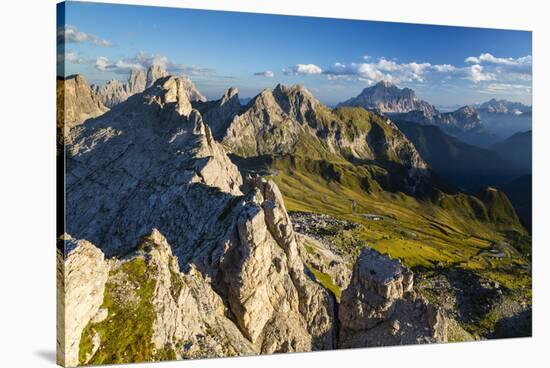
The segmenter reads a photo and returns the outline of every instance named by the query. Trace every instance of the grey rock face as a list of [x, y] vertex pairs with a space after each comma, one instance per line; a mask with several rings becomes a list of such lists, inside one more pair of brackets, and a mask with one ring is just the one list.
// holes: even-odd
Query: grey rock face
[[65, 234], [60, 241], [64, 242], [67, 253], [66, 258], [59, 251], [57, 257], [57, 296], [58, 300], [57, 307], [58, 318], [57, 331], [58, 338], [57, 343], [57, 362], [65, 366], [74, 367], [79, 363], [79, 346], [83, 329], [98, 312], [103, 300], [105, 285], [108, 277], [109, 267], [104, 258], [103, 253], [87, 240], [76, 240]]
[[375, 251], [364, 248], [354, 268], [351, 284], [343, 293], [339, 311], [339, 318], [341, 326], [340, 335], [340, 346], [344, 348], [349, 347], [397, 345], [447, 341], [447, 322], [441, 310], [416, 294], [413, 289], [413, 274], [398, 261], [389, 259]]
[[[224, 229], [215, 222], [236, 195], [241, 194], [239, 187], [242, 180], [236, 167], [231, 163], [221, 147], [212, 138], [209, 128], [203, 123], [199, 113], [192, 110], [183, 78], [168, 77], [158, 80], [154, 86], [133, 97], [114, 110], [72, 132], [70, 143], [67, 147], [67, 171], [66, 180], [68, 231], [78, 238], [89, 239], [109, 256], [119, 254], [124, 248], [131, 247], [145, 234], [157, 227], [170, 241], [173, 246], [192, 253], [191, 245], [195, 244], [205, 234], [217, 234]], [[202, 202], [202, 198], [209, 198], [213, 189], [222, 193], [211, 201]]]
[[236, 88], [230, 88], [219, 101], [215, 101], [213, 106], [208, 108], [204, 116], [205, 121], [207, 121], [211, 129], [216, 140], [221, 140], [228, 125], [239, 112], [241, 108], [241, 105], [239, 100], [238, 91]]
[[[156, 65], [152, 65], [147, 70], [141, 69], [132, 69], [129, 77], [126, 83], [123, 83], [118, 80], [113, 80], [102, 86], [94, 85], [92, 88], [94, 93], [104, 105], [111, 108], [126, 100], [131, 96], [137, 93], [141, 93], [146, 89], [154, 85], [157, 80], [167, 77], [168, 73], [162, 66]], [[181, 82], [186, 90], [189, 97], [192, 101], [196, 100], [205, 101], [206, 99], [196, 88], [192, 81], [187, 77], [181, 77]]]
[[422, 113], [429, 118], [438, 113], [434, 106], [418, 98], [413, 90], [408, 88], [401, 89], [390, 82], [386, 81], [382, 81], [373, 86], [366, 88], [356, 97], [343, 102], [338, 106], [356, 106], [363, 107], [369, 110], [373, 110], [385, 113], [403, 113], [416, 110], [422, 111]]
[[[153, 340], [157, 347], [174, 346], [183, 339], [191, 339], [189, 333], [211, 326], [207, 316], [212, 311], [187, 296], [169, 296], [174, 274], [192, 289], [214, 300], [222, 315], [234, 315], [234, 321], [226, 318], [222, 324], [233, 323], [241, 337], [227, 337], [237, 344], [232, 354], [247, 354], [253, 352], [307, 351], [334, 347], [334, 301], [326, 291], [307, 277], [297, 250], [296, 238], [284, 206], [282, 196], [275, 184], [256, 178], [244, 180], [202, 120], [200, 113], [192, 108], [182, 78], [166, 77], [158, 80], [151, 88], [131, 98], [100, 118], [71, 133], [71, 143], [68, 147], [67, 202], [68, 230], [79, 237], [90, 239], [110, 257], [133, 252], [143, 236], [155, 229], [145, 240], [154, 245], [147, 255], [148, 263], [157, 282], [153, 302], [157, 311]], [[192, 274], [204, 280], [200, 285], [192, 284]], [[223, 310], [225, 300], [231, 312]], [[204, 342], [196, 340], [197, 347]]]
[[[155, 228], [149, 235], [144, 238], [141, 244], [146, 253], [149, 274], [155, 279], [155, 289], [152, 301], [156, 316], [154, 321], [152, 341], [158, 350], [168, 346], [175, 350], [177, 358], [185, 357], [189, 358], [246, 355], [258, 353], [254, 347], [241, 333], [235, 324], [226, 316], [228, 312], [221, 297], [215, 293], [210, 282], [197, 270], [192, 266], [187, 273], [181, 273], [177, 259], [172, 254], [171, 248], [163, 235]], [[187, 342], [184, 351], [179, 351], [178, 346], [183, 341]]]

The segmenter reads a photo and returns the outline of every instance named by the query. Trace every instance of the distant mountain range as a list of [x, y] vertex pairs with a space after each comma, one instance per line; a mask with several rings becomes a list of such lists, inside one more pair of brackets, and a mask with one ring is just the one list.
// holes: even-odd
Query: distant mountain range
[[532, 107], [523, 104], [518, 102], [511, 102], [507, 100], [497, 100], [493, 98], [493, 99], [483, 103], [472, 106], [481, 112], [500, 114], [521, 115], [526, 114], [530, 114], [532, 111]]
[[463, 106], [449, 112], [440, 112], [435, 106], [419, 98], [411, 88], [402, 89], [387, 81], [382, 81], [371, 87], [366, 88], [357, 96], [339, 104], [339, 106], [360, 106], [372, 111], [376, 111], [390, 116], [393, 120], [413, 122], [425, 125], [435, 125], [439, 127], [446, 133], [467, 143], [482, 147], [488, 147], [503, 138], [524, 128], [526, 124], [530, 125], [531, 108], [519, 103], [493, 99], [482, 104], [470, 106]]
[[422, 125], [411, 122], [400, 121], [396, 123], [399, 128], [415, 146], [420, 154], [435, 171], [460, 188], [467, 191], [475, 192], [484, 187], [503, 184], [519, 176], [528, 172], [523, 166], [513, 162], [507, 157], [491, 150], [467, 144], [454, 137], [445, 134], [439, 127], [431, 125]]

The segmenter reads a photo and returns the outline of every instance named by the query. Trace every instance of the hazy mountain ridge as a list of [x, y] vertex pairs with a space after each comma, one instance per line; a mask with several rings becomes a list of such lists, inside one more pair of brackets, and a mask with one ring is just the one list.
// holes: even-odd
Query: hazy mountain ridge
[[503, 157], [522, 169], [526, 173], [532, 173], [532, 132], [530, 129], [529, 131], [516, 133], [508, 138], [501, 141], [492, 146], [491, 149], [499, 153]]
[[386, 81], [382, 81], [373, 86], [365, 88], [358, 96], [338, 104], [338, 107], [345, 106], [358, 106], [370, 110], [379, 111], [383, 113], [404, 113], [412, 111], [421, 111], [426, 118], [430, 119], [438, 113], [435, 107], [429, 103], [418, 98], [413, 90], [409, 88], [405, 88], [401, 89], [390, 82]]
[[499, 100], [493, 98], [490, 100], [483, 103], [473, 105], [474, 108], [481, 112], [493, 113], [500, 114], [508, 114], [517, 115], [528, 114], [532, 112], [532, 107], [518, 102], [514, 102], [503, 99]]
[[522, 174], [522, 168], [493, 151], [464, 143], [458, 139], [445, 134], [439, 127], [428, 125], [424, 126], [413, 122], [402, 121], [395, 123], [405, 135], [411, 140], [422, 156], [435, 171], [457, 186], [470, 191], [476, 191], [483, 187], [502, 184]]
[[[531, 107], [518, 103], [493, 99], [481, 104], [463, 106], [448, 112], [440, 112], [431, 104], [418, 98], [413, 90], [406, 88], [401, 89], [389, 82], [380, 82], [374, 86], [365, 88], [360, 95], [338, 105], [361, 106], [367, 109], [383, 113], [395, 120], [407, 121], [427, 125], [435, 125], [439, 127], [446, 133], [456, 137], [467, 143], [483, 147], [488, 147], [498, 141], [500, 137], [505, 136], [508, 132], [522, 130], [526, 124], [530, 124]], [[513, 120], [509, 121], [502, 121], [506, 119], [515, 118], [530, 119], [526, 122]]]

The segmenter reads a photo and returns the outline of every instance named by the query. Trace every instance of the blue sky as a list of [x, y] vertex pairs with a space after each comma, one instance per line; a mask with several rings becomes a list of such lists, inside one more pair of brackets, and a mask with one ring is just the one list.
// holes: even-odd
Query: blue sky
[[277, 84], [303, 84], [324, 103], [334, 104], [356, 95], [363, 89], [381, 80], [390, 80], [399, 86], [414, 88], [419, 96], [439, 106], [459, 105], [480, 102], [495, 97], [531, 104], [532, 43], [531, 32], [318, 18], [193, 10], [125, 5], [67, 2], [65, 16], [58, 19], [58, 34], [63, 34], [58, 60], [65, 61], [65, 74], [83, 73], [90, 83], [103, 84], [112, 79], [126, 80], [131, 68], [145, 68], [152, 64], [164, 65], [173, 74], [188, 74], [200, 91], [210, 99], [217, 99], [231, 86], [238, 87], [241, 97], [252, 97], [264, 88], [273, 87]]

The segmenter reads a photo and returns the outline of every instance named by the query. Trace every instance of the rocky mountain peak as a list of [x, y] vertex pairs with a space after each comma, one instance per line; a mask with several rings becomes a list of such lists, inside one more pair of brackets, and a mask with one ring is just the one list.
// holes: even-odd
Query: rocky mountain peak
[[[144, 91], [148, 88], [154, 85], [157, 80], [167, 77], [169, 74], [161, 65], [153, 65], [146, 69], [132, 69], [126, 84], [116, 80], [109, 81], [105, 86], [94, 86], [94, 92], [104, 105], [111, 108], [126, 100], [133, 95]], [[191, 101], [206, 101], [206, 99], [197, 89], [191, 80], [187, 77], [182, 75], [180, 82], [186, 90]]]
[[505, 99], [498, 100], [494, 98], [486, 102], [480, 104], [474, 105], [475, 108], [482, 112], [501, 114], [505, 114], [520, 115], [526, 113], [530, 113], [532, 109], [531, 107], [518, 102], [512, 102]]
[[155, 81], [161, 78], [165, 77], [169, 75], [168, 73], [163, 66], [157, 65], [152, 65], [147, 69], [146, 76], [146, 81], [145, 88], [147, 88], [151, 86], [155, 83]]
[[225, 99], [226, 101], [235, 97], [239, 98], [238, 97], [239, 90], [235, 87], [230, 87], [225, 93], [222, 99]]
[[409, 88], [405, 88], [401, 89], [389, 81], [384, 80], [371, 87], [366, 88], [356, 97], [350, 99], [338, 105], [341, 106], [358, 106], [384, 113], [404, 113], [416, 110], [420, 110], [426, 115], [430, 117], [437, 113], [435, 107], [429, 103], [418, 98], [413, 90]]
[[108, 110], [96, 96], [83, 75], [72, 75], [64, 79], [58, 77], [56, 86], [57, 92], [56, 92], [58, 108], [57, 117], [57, 127], [64, 130], [60, 136], [65, 136], [71, 128], [82, 123], [86, 120], [102, 114]]

